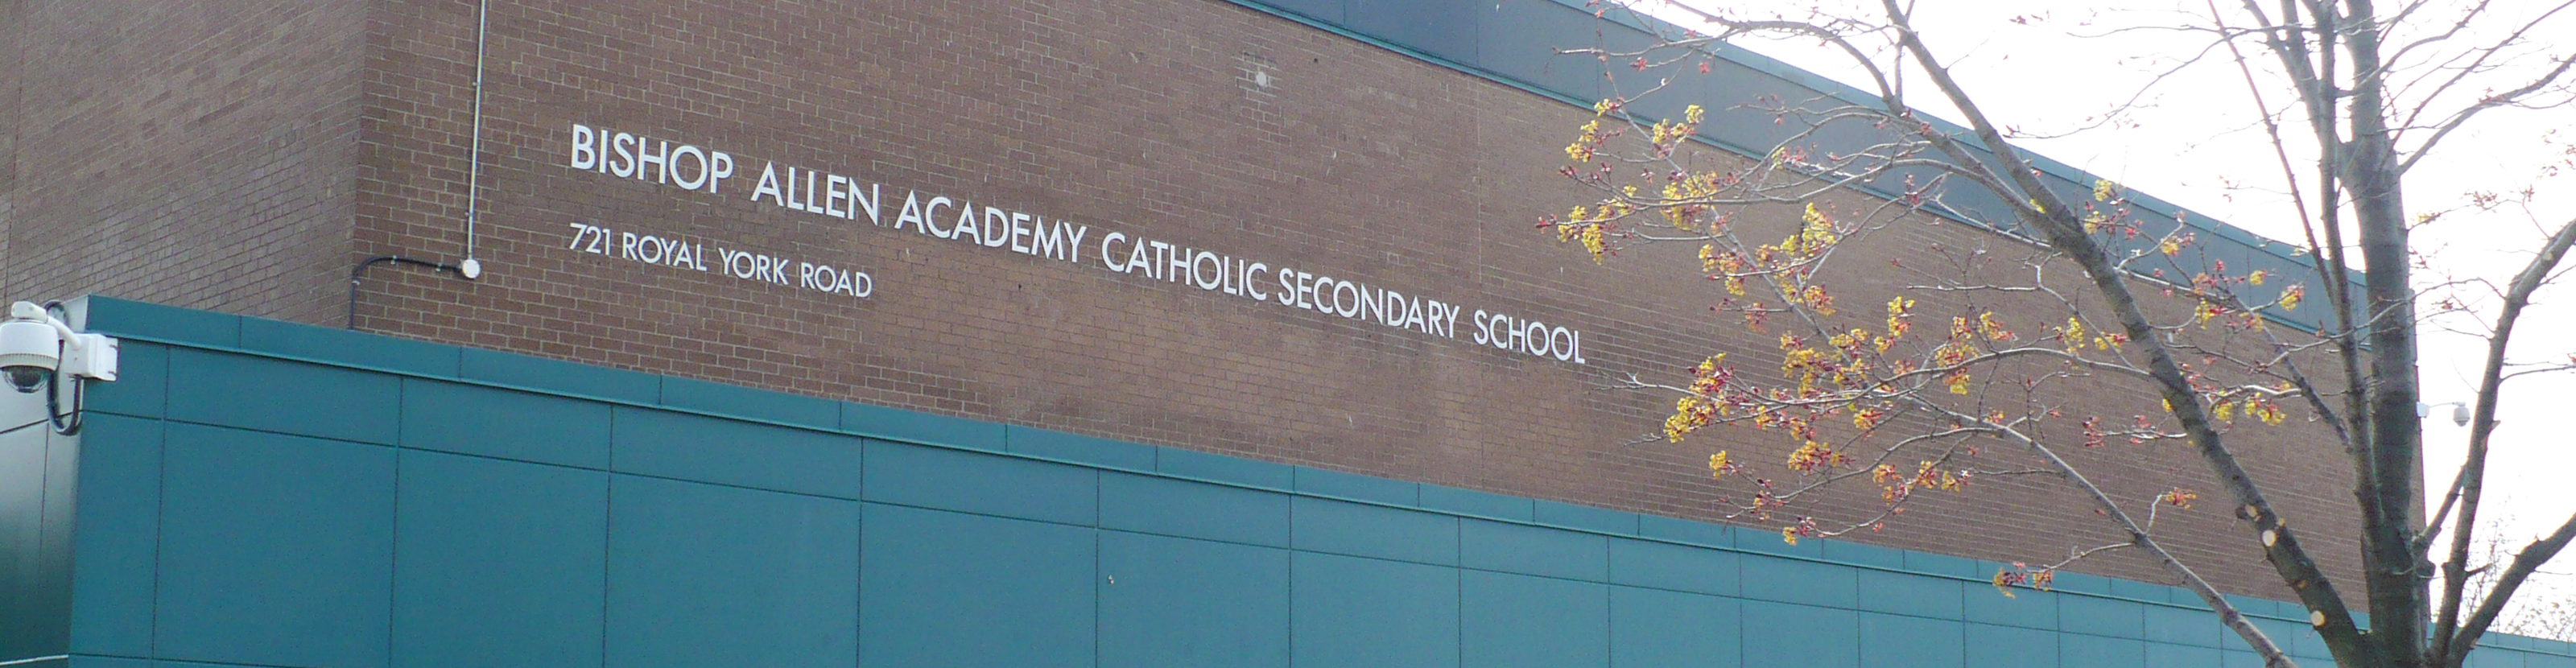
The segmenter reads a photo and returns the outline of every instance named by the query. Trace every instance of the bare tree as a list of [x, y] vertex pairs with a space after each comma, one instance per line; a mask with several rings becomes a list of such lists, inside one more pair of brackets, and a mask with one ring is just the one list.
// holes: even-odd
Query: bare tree
[[[2495, 618], [2491, 630], [2517, 635], [2576, 642], [2576, 574], [2559, 570], [2541, 570], [2532, 572], [2515, 594], [2516, 600]], [[2500, 535], [2501, 528], [2513, 524], [2509, 521], [2492, 521], [2475, 541], [2471, 565], [2467, 570], [2472, 575], [2465, 589], [2471, 598], [2463, 605], [2473, 608], [2483, 603], [2478, 597], [2491, 590], [2503, 571], [2500, 567], [2515, 559], [2515, 551], [2525, 539]]]
[[[1561, 173], [1599, 196], [1541, 223], [1598, 260], [1656, 242], [1700, 245], [1700, 272], [1725, 293], [1718, 311], [1780, 341], [1778, 374], [1712, 356], [1684, 378], [1629, 378], [1625, 386], [1677, 395], [1661, 436], [1676, 441], [1712, 425], [1741, 425], [1789, 435], [1788, 474], [1765, 477], [1725, 451], [1711, 457], [1712, 475], [1754, 477], [1751, 497], [1724, 500], [1734, 518], [1780, 524], [1785, 541], [1875, 527], [1894, 518], [1919, 489], [1954, 489], [1981, 475], [2053, 475], [2082, 492], [2125, 539], [2074, 551], [2070, 561], [2106, 550], [2143, 552], [2191, 590], [2273, 667], [2293, 660], [2153, 533], [2158, 507], [2189, 506], [2200, 494], [2177, 486], [2136, 508], [2121, 502], [2068, 460], [2066, 450], [2159, 440], [2189, 444], [2342, 666], [2458, 666], [2534, 572], [2576, 537], [2576, 516], [2486, 567], [2472, 567], [2498, 395], [2509, 378], [2576, 362], [2523, 364], [2510, 355], [2516, 324], [2576, 242], [2576, 219], [2544, 227], [2527, 265], [2507, 281], [2446, 288], [2487, 290], [2487, 357], [2471, 412], [2467, 460], [2427, 518], [2415, 342], [2422, 326], [2404, 178], [2447, 138], [2492, 109], [2567, 105], [2576, 55], [2535, 56], [2533, 39], [2570, 1], [2478, 44], [2464, 43], [2487, 8], [2483, 1], [2442, 19], [2422, 0], [2384, 11], [2369, 0], [2288, 0], [2207, 6], [2206, 23], [2175, 29], [2206, 38], [2202, 61], [2240, 73], [2277, 162], [2277, 176], [2306, 232], [2312, 276], [2229, 270], [2198, 251], [2187, 226], [2139, 218], [2119, 185], [2105, 181], [2073, 190], [2048, 182], [1913, 27], [1911, 6], [1885, 0], [1867, 14], [1749, 18], [1685, 8], [1680, 29], [1639, 48], [1572, 48], [1650, 85], [1601, 102], [1569, 146]], [[1675, 118], [1648, 118], [1631, 110], [1707, 61], [1718, 44], [1751, 36], [1821, 41], [1853, 58], [1873, 99], [1765, 99], [1746, 102], [1792, 131], [1753, 164], [1713, 160], [1691, 145], [1707, 110], [1692, 104]], [[2292, 406], [2328, 427], [2348, 455], [2365, 546], [2359, 582], [2343, 582], [2321, 567], [2229, 445], [2238, 425], [2282, 423]], [[1946, 264], [1903, 266], [1910, 292], [1854, 317], [1832, 290], [1834, 258], [1923, 212], [1977, 220], [2021, 249], [1934, 249]], [[2106, 383], [2130, 386], [2159, 402], [2154, 416], [2070, 415], [2066, 389]], [[1883, 506], [1853, 518], [1826, 522], [1799, 509], [1824, 488], [1865, 482], [1880, 487]], [[1992, 303], [2050, 304], [2059, 315], [2020, 331]], [[2313, 335], [2266, 326], [2309, 300], [2326, 311]], [[1934, 87], [1933, 105], [1955, 112], [1964, 129], [1920, 115], [1905, 82]], [[2064, 561], [1998, 572], [1996, 585], [2043, 584]], [[1964, 304], [1955, 316], [1917, 328], [1918, 297]], [[1995, 467], [1978, 449], [1997, 443], [2028, 454], [2035, 467]], [[1843, 208], [1831, 200], [1859, 186], [1887, 194], [1876, 204]], [[2510, 60], [2528, 77], [2501, 86], [2490, 82]], [[2373, 623], [2365, 630], [2347, 601], [2357, 602]], [[2398, 27], [2432, 22], [2399, 42]]]

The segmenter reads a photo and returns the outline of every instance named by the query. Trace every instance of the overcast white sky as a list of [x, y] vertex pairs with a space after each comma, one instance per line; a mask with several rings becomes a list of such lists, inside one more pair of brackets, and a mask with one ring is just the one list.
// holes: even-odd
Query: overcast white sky
[[[2114, 28], [2211, 24], [2204, 0], [2151, 0], [2114, 8], [2035, 0], [1918, 0], [1914, 23], [1938, 55], [1942, 53], [1991, 119], [2032, 133], [2057, 134], [2085, 126], [2143, 88], [2142, 106], [2125, 115], [2130, 125], [2075, 132], [2065, 138], [2020, 140], [2020, 145], [2265, 236], [2288, 241], [2304, 238], [2281, 185], [2281, 172], [2240, 73], [2223, 49], [2151, 86], [2155, 78], [2211, 45], [2206, 33]], [[2407, 175], [2407, 210], [2415, 214], [2462, 207], [2469, 191], [2538, 191], [2528, 211], [2455, 211], [2417, 230], [2418, 249], [2429, 255], [2433, 271], [2419, 272], [2420, 283], [2435, 283], [2444, 274], [2506, 283], [2526, 262], [2551, 225], [2576, 216], [2576, 173], [2543, 177], [2542, 165], [2571, 157], [2561, 152], [2576, 139], [2576, 108], [2492, 111], [2448, 139]], [[2576, 511], [2576, 487], [2566, 476], [2576, 468], [2576, 443], [2561, 420], [2576, 397], [2576, 375], [2524, 376], [2505, 387], [2485, 514], [2502, 522], [2497, 535], [2516, 537], [2516, 544], [2545, 533]], [[2470, 401], [2485, 353], [2484, 335], [2427, 332], [2422, 343], [2422, 374], [2427, 402]], [[2544, 290], [2517, 330], [2512, 359], [2568, 361], [2576, 340], [2576, 285]], [[2576, 46], [2576, 8], [2549, 17], [2532, 47], [2515, 52], [2506, 69], [2463, 86], [2435, 106], [2446, 111], [2485, 91], [2512, 88], [2539, 71], [2535, 66]], [[1763, 54], [1870, 90], [1846, 56], [1808, 41], [1741, 42]], [[2447, 406], [2426, 419], [2430, 486], [2448, 484], [2468, 432], [2451, 425]], [[2498, 0], [2463, 36], [2490, 40], [2557, 6], [2564, 0]], [[1776, 3], [1687, 0], [1695, 6], [1743, 19], [1805, 11]], [[2463, 10], [2438, 3], [2419, 11], [2418, 28], [2397, 31], [2397, 43], [2453, 23]], [[2287, 89], [2268, 87], [2264, 99], [2276, 107], [2294, 102]], [[1916, 94], [1915, 105], [1954, 119], [1949, 109], [1928, 107], [1934, 96]], [[2268, 64], [2272, 56], [2247, 43], [2246, 57]], [[2285, 132], [2304, 133], [2304, 119], [2284, 117]], [[2560, 558], [2549, 571], [2576, 571], [2576, 558]], [[1845, 15], [1869, 15], [1875, 1]], [[2476, 329], [2474, 322], [2454, 318], [2448, 324]]]

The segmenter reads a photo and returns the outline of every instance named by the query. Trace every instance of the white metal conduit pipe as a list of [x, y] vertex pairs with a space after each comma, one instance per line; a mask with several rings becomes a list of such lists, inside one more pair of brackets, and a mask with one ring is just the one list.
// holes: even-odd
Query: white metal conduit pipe
[[475, 69], [473, 83], [472, 121], [469, 162], [468, 203], [465, 215], [465, 236], [462, 257], [456, 268], [459, 274], [470, 280], [478, 278], [481, 273], [479, 263], [475, 256], [477, 227], [479, 215], [479, 191], [483, 137], [483, 125], [489, 0], [478, 0], [477, 27], [475, 42]]
[[361, 261], [352, 269], [347, 304], [346, 328], [354, 330], [356, 326], [362, 279], [369, 268], [384, 263], [416, 265], [434, 270], [451, 271], [469, 280], [478, 279], [482, 272], [475, 254], [480, 205], [479, 196], [483, 134], [483, 114], [488, 34], [489, 0], [478, 0], [475, 42], [475, 66], [472, 84], [473, 92], [469, 152], [468, 200], [464, 218], [465, 237], [460, 261], [452, 265], [393, 254], [376, 256]]

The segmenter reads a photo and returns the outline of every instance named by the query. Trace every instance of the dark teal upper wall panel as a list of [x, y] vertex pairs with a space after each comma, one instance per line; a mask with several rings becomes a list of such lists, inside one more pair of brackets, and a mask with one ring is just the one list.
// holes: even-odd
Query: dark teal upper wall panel
[[[1681, 28], [1617, 13], [1599, 19], [1585, 0], [1227, 0], [1235, 4], [1270, 13], [1582, 107], [1621, 93], [1608, 88], [1594, 58], [1556, 55], [1556, 48], [1602, 47], [1631, 51], [1654, 43], [1654, 32], [1677, 34]], [[1711, 110], [1699, 136], [1711, 145], [1748, 156], [1764, 155], [1798, 129], [1775, 124], [1766, 112], [1737, 107], [1767, 96], [1788, 100], [1829, 99], [1834, 104], [1876, 105], [1877, 96], [1732, 45], [1719, 45], [1709, 73], [1672, 76], [1667, 90], [1632, 104], [1628, 111], [1649, 118], [1678, 118], [1687, 104], [1700, 104]], [[2266, 270], [2289, 281], [2310, 282], [2314, 273], [2311, 259], [2294, 251], [2294, 244], [2266, 239], [2143, 193], [2128, 194], [2147, 235], [2139, 240], [2113, 242], [2145, 249], [2166, 231], [2179, 229], [2199, 235], [2206, 259], [2227, 262], [2239, 271]], [[1935, 214], [2015, 232], [2010, 204], [1976, 187], [1951, 188]], [[2023, 151], [2056, 192], [2072, 201], [2088, 201], [2096, 175], [2047, 157]], [[1826, 128], [1808, 139], [1822, 152], [1863, 147], [1881, 140], [1874, 128], [1855, 123]], [[1893, 172], [1860, 187], [1884, 197], [1898, 194], [1909, 175], [1919, 181], [1936, 175], [1928, 169]], [[2277, 320], [2312, 330], [2324, 324], [2321, 308], [2273, 315]], [[1982, 143], [1964, 128], [1925, 114], [1937, 128], [1982, 152]], [[1531, 166], [1535, 175], [1547, 166]]]

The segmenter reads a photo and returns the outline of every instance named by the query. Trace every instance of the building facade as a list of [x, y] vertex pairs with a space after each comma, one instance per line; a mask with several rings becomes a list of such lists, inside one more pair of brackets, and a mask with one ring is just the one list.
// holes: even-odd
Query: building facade
[[[72, 298], [85, 326], [126, 337], [126, 378], [96, 387], [79, 437], [24, 426], [9, 435], [12, 659], [289, 666], [540, 665], [2216, 665], [2248, 657], [2143, 560], [2091, 560], [2052, 591], [2004, 598], [1983, 584], [1999, 563], [2045, 558], [2109, 533], [2069, 492], [2043, 480], [2008, 480], [1922, 503], [1883, 533], [1787, 546], [1772, 527], [1727, 527], [1702, 462], [1719, 443], [1624, 445], [1659, 422], [1666, 398], [1597, 389], [1619, 375], [1671, 373], [1713, 352], [1772, 348], [1704, 321], [1705, 287], [1651, 256], [1596, 267], [1523, 223], [1579, 196], [1552, 173], [1561, 138], [1607, 93], [1596, 64], [1553, 47], [1644, 39], [1574, 3], [1449, 1], [863, 3], [67, 2], [5, 1], [8, 101], [0, 286], [16, 298]], [[2322, 435], [2292, 431], [2245, 455], [2288, 514], [2319, 518], [2312, 549], [2343, 573], [2355, 568], [2346, 486]], [[2301, 617], [2233, 521], [2206, 511], [2168, 519], [2167, 541], [2289, 638]], [[1751, 53], [1731, 52], [1678, 101], [1840, 91]], [[2145, 499], [2199, 464], [2174, 451], [2099, 451], [2083, 464]], [[1758, 151], [1777, 133], [1755, 112], [1716, 112], [1706, 151]], [[1927, 220], [1869, 255], [2000, 239], [1977, 226]], [[2258, 240], [2179, 212], [2244, 267], [2292, 261]], [[2567, 659], [2566, 646], [2526, 644], [2535, 666]]]

